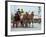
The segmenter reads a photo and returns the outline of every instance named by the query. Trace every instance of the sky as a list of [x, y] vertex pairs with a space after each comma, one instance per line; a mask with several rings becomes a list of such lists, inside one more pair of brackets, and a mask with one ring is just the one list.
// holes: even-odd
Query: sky
[[32, 6], [20, 5], [11, 5], [10, 8], [11, 13], [14, 15], [17, 11], [18, 7], [20, 10], [20, 12], [22, 8], [24, 11], [25, 12], [31, 13], [33, 11], [35, 15], [41, 15], [41, 11], [40, 14], [38, 14], [39, 12], [38, 13], [39, 9], [38, 7], [40, 6]]

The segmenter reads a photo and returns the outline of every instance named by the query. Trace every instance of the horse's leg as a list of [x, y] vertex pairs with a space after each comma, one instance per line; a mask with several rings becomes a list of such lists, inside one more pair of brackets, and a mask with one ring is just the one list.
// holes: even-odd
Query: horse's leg
[[33, 19], [32, 21], [32, 29], [33, 27]]
[[26, 20], [25, 27], [28, 27], [27, 21]]
[[17, 21], [15, 23], [17, 28]]
[[27, 27], [27, 23], [26, 22], [25, 27]]
[[15, 24], [13, 21], [13, 26], [14, 28], [14, 24]]
[[23, 23], [23, 27], [26, 27], [26, 23], [24, 19]]
[[24, 27], [24, 23], [25, 22], [21, 21], [21, 27]]
[[24, 24], [22, 20], [21, 22], [21, 26], [24, 27]]
[[18, 24], [16, 20], [16, 29], [18, 26]]
[[31, 25], [31, 20], [28, 20], [28, 24], [30, 25], [28, 25], [30, 29]]
[[31, 23], [32, 22], [29, 22], [29, 28]]
[[17, 22], [16, 24], [16, 29], [17, 27]]

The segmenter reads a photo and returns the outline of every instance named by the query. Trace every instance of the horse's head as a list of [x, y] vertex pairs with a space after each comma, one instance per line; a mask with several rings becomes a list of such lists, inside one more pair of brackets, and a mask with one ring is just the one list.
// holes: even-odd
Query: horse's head
[[34, 12], [32, 10], [31, 15], [34, 16]]

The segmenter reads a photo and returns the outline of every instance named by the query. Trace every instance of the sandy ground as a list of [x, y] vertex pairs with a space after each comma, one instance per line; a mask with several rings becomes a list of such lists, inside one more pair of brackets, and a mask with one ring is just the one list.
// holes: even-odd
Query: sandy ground
[[33, 28], [31, 23], [30, 25], [30, 29], [28, 26], [28, 28], [24, 28], [20, 27], [16, 28], [11, 27], [11, 31], [24, 31], [35, 30], [40, 30], [41, 28], [41, 24], [37, 23], [33, 23]]

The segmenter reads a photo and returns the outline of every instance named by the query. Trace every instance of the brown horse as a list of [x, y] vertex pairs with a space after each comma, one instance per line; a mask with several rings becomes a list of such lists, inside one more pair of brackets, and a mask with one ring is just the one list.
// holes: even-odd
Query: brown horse
[[17, 12], [17, 14], [15, 14], [13, 22], [13, 27], [15, 27], [15, 23], [17, 28], [18, 26], [19, 21], [20, 23], [20, 16]]
[[22, 20], [21, 19], [21, 24], [24, 28], [24, 23], [26, 28], [27, 27], [29, 23], [30, 26], [31, 21], [33, 24], [33, 19], [34, 15], [33, 12], [30, 14], [28, 14], [27, 11], [25, 15], [24, 13]]

